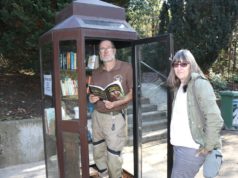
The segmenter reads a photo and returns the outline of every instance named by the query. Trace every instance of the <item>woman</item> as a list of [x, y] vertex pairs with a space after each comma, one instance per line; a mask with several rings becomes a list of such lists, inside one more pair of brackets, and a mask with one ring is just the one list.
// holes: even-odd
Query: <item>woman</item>
[[170, 143], [173, 145], [174, 157], [172, 173], [171, 178], [193, 178], [198, 172], [205, 160], [207, 154], [215, 149], [221, 149], [221, 145], [220, 132], [223, 125], [223, 120], [221, 116], [220, 111], [216, 103], [216, 98], [212, 86], [206, 78], [196, 62], [194, 57], [190, 51], [185, 49], [182, 49], [177, 52], [173, 58], [170, 73], [167, 81], [169, 86], [173, 89], [174, 93], [172, 116], [170, 128]]

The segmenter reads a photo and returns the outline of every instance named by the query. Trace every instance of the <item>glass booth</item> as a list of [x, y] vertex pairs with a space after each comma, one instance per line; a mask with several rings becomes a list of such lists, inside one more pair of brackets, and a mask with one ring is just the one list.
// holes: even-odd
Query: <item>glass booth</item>
[[[46, 176], [50, 178], [76, 178], [81, 177], [85, 178], [97, 176], [97, 171], [94, 164], [92, 156], [91, 129], [91, 114], [93, 110], [93, 106], [88, 102], [88, 90], [87, 86], [90, 81], [92, 71], [100, 65], [98, 54], [98, 45], [101, 39], [109, 39], [113, 41], [117, 49], [117, 58], [132, 63], [133, 67], [134, 83], [134, 96], [133, 101], [128, 107], [128, 142], [122, 155], [124, 162], [123, 167], [125, 174], [135, 177], [150, 177], [149, 173], [154, 173], [158, 175], [157, 171], [161, 172], [159, 168], [153, 165], [149, 171], [145, 169], [149, 161], [143, 163], [144, 158], [149, 155], [145, 152], [148, 147], [158, 146], [162, 143], [167, 142], [168, 132], [167, 124], [169, 124], [169, 96], [165, 84], [165, 80], [169, 70], [170, 63], [168, 59], [173, 53], [173, 42], [172, 35], [168, 34], [148, 39], [140, 39], [135, 31], [125, 20], [125, 11], [123, 8], [97, 0], [78, 0], [71, 3], [56, 15], [56, 25], [51, 29], [40, 37], [39, 41], [40, 47], [41, 80], [42, 84], [42, 105]], [[164, 176], [167, 177], [168, 165], [167, 147], [164, 153], [163, 162]], [[154, 92], [156, 96], [150, 96]], [[154, 102], [150, 100], [154, 98]], [[154, 152], [159, 155], [160, 153]]]

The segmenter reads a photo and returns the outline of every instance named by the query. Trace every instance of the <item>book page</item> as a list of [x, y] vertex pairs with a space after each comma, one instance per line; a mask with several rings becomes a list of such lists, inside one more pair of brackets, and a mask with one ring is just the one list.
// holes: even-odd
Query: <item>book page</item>
[[94, 94], [95, 96], [99, 96], [100, 98], [104, 100], [115, 101], [120, 99], [120, 97], [124, 96], [124, 91], [120, 82], [121, 81], [113, 81], [113, 82], [109, 84], [104, 88], [103, 88], [99, 86], [93, 85], [89, 85], [89, 89], [90, 93]]
[[96, 96], [99, 96], [101, 98], [99, 99], [107, 100], [107, 97], [105, 93], [103, 88], [99, 86], [93, 85], [89, 85], [89, 89], [90, 93]]
[[119, 81], [115, 81], [113, 82], [106, 87], [105, 91], [107, 95], [108, 100], [111, 101], [115, 101], [120, 99], [120, 98], [124, 96], [124, 92], [120, 82]]

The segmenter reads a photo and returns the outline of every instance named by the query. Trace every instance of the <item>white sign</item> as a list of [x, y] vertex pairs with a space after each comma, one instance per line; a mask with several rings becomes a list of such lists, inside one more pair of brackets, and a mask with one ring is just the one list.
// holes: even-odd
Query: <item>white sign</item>
[[50, 96], [52, 96], [52, 76], [50, 75], [44, 75], [44, 94]]

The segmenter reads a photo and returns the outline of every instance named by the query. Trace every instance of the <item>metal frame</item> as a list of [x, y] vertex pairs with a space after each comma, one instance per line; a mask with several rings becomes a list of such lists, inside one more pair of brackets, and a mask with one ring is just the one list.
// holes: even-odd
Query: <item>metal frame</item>
[[[141, 62], [137, 60], [137, 56], [136, 45], [146, 44], [154, 42], [163, 41], [168, 41], [168, 52], [170, 55], [169, 57], [173, 56], [174, 52], [174, 48], [173, 35], [171, 34], [163, 34], [165, 35], [160, 35], [156, 37], [149, 38], [137, 40], [133, 42], [133, 55], [132, 53], [133, 59], [132, 57], [134, 73], [133, 74], [134, 78], [133, 101], [133, 121], [134, 125], [133, 129], [134, 151], [134, 174], [135, 178], [141, 178], [142, 176], [142, 121], [142, 112], [140, 100], [141, 94], [141, 83], [140, 72], [141, 74], [140, 68]], [[168, 132], [167, 138], [170, 138], [170, 130], [171, 110], [172, 100], [171, 95], [169, 89], [167, 89], [167, 95], [168, 101], [167, 99], [168, 113], [167, 117], [168, 119], [168, 124], [167, 126], [168, 130], [167, 134]], [[167, 163], [167, 175], [169, 178], [171, 173], [172, 167], [172, 148], [169, 142], [169, 139], [167, 139], [167, 146], [168, 144], [167, 150], [168, 154]]]

